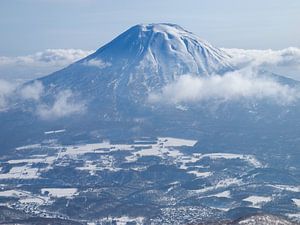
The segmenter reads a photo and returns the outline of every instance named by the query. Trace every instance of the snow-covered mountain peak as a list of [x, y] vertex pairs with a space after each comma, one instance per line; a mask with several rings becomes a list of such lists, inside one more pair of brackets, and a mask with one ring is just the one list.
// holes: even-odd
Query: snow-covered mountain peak
[[[158, 23], [160, 24], [140, 24], [132, 27], [99, 49], [94, 53], [64, 69], [42, 79], [44, 84], [51, 84], [60, 89], [83, 90], [83, 89], [96, 91], [98, 96], [101, 92], [109, 93], [113, 96], [126, 96], [131, 99], [143, 98], [153, 91], [157, 90], [174, 81], [181, 75], [190, 74], [201, 76], [208, 76], [218, 73], [223, 73], [232, 69], [229, 60], [230, 56], [222, 50], [214, 47], [194, 34], [174, 24]], [[89, 95], [95, 95], [90, 92]]]
[[208, 76], [214, 73], [222, 73], [232, 68], [229, 62], [230, 55], [221, 50], [214, 47], [194, 34], [175, 24], [157, 23], [159, 24], [140, 24], [132, 27], [85, 59], [84, 62], [97, 60], [101, 60], [105, 65], [109, 65], [120, 74], [126, 73], [129, 77], [129, 80], [135, 80], [135, 75], [148, 77], [158, 76], [163, 83], [167, 83], [175, 79], [178, 75], [187, 74], [195, 74], [203, 76]]
[[197, 39], [199, 43], [204, 42], [202, 43], [208, 44], [206, 41], [201, 39], [194, 34], [186, 30], [182, 27], [176, 24], [166, 23], [152, 23], [148, 24], [139, 24], [134, 26], [130, 28], [122, 34], [133, 35], [134, 33], [138, 34], [138, 38], [146, 38], [152, 36], [152, 37], [156, 34], [164, 35], [165, 39], [170, 40], [174, 38], [178, 38], [179, 39], [183, 37], [189, 37], [195, 39]]
[[175, 36], [179, 36], [185, 33], [191, 33], [187, 31], [180, 26], [176, 24], [164, 23], [153, 23], [149, 24], [139, 24], [132, 27], [127, 31], [133, 30], [137, 30], [142, 33], [143, 32], [152, 33], [150, 34], [157, 33], [163, 33], [168, 35], [170, 34]]

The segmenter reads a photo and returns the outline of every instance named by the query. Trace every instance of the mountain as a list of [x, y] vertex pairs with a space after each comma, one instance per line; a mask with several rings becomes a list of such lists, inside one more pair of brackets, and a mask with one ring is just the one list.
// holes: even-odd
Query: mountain
[[[212, 130], [212, 136], [204, 138], [207, 140], [214, 139], [216, 134], [221, 135], [220, 140], [224, 137], [222, 129], [226, 126], [234, 136], [237, 133], [250, 132], [254, 129], [259, 130], [269, 130], [271, 125], [275, 130], [284, 132], [278, 128], [284, 123], [288, 124], [297, 121], [298, 108], [293, 105], [288, 109], [267, 100], [250, 101], [244, 98], [240, 101], [226, 102], [212, 100], [180, 105], [170, 105], [164, 102], [150, 104], [148, 100], [149, 94], [155, 92], [160, 92], [164, 87], [177, 81], [184, 75], [191, 74], [195, 77], [206, 78], [224, 74], [235, 69], [231, 64], [231, 56], [203, 40], [196, 35], [174, 24], [140, 24], [132, 27], [90, 55], [57, 72], [25, 84], [22, 89], [38, 84], [43, 88], [40, 96], [20, 101], [13, 106], [12, 110], [0, 114], [1, 120], [1, 126], [6, 128], [0, 138], [0, 143], [8, 147], [43, 140], [45, 131], [67, 129], [66, 140], [70, 141], [81, 137], [89, 141], [95, 137], [126, 138], [141, 136], [155, 136], [159, 134], [198, 138], [209, 135], [202, 130]], [[271, 78], [286, 86], [292, 87], [299, 86], [298, 82], [284, 77], [265, 72], [264, 77]], [[290, 132], [294, 133], [295, 126], [289, 127]], [[235, 124], [234, 128], [227, 124]], [[277, 120], [280, 114], [281, 120]], [[35, 90], [40, 89], [34, 86]]]
[[105, 108], [108, 110], [102, 114], [117, 114], [124, 105], [131, 105], [132, 103], [143, 104], [149, 93], [155, 91], [159, 90], [166, 85], [173, 82], [180, 76], [187, 74], [192, 74], [205, 77], [215, 73], [223, 73], [233, 69], [229, 61], [230, 56], [223, 51], [212, 46], [192, 33], [185, 30], [178, 25], [168, 24], [143, 24], [134, 26], [120, 35], [109, 43], [102, 47], [94, 53], [62, 70], [45, 77], [39, 79], [49, 92], [49, 95], [68, 89], [80, 94], [84, 99], [89, 99], [90, 104], [90, 108]]
[[[280, 215], [299, 222], [300, 184], [299, 154], [300, 144], [299, 134], [300, 120], [299, 82], [266, 71], [238, 70], [231, 65], [231, 56], [205, 42], [193, 34], [176, 25], [166, 24], [136, 25], [91, 55], [74, 63], [67, 67], [48, 76], [26, 83], [15, 92], [13, 104], [9, 110], [0, 112], [0, 193], [3, 215], [2, 222], [25, 224], [71, 224], [76, 222], [86, 224], [281, 224], [292, 224], [279, 217], [269, 215]], [[193, 101], [169, 101], [172, 97], [191, 92]], [[148, 101], [153, 92], [164, 96], [161, 101]], [[197, 99], [199, 93], [204, 99]], [[169, 95], [164, 95], [166, 88]]]
[[114, 88], [121, 95], [124, 89], [134, 89], [133, 91], [140, 94], [145, 91], [160, 88], [166, 84], [172, 82], [179, 76], [185, 74], [197, 74], [200, 76], [209, 76], [213, 73], [223, 73], [233, 68], [229, 62], [230, 56], [222, 50], [215, 48], [205, 41], [177, 25], [169, 24], [155, 24], [143, 25], [134, 26], [120, 35], [109, 43], [102, 47], [94, 53], [62, 70], [41, 79], [44, 84], [52, 83], [61, 85], [63, 81], [66, 82], [64, 87], [74, 88], [78, 85], [89, 85], [93, 87], [106, 88]]

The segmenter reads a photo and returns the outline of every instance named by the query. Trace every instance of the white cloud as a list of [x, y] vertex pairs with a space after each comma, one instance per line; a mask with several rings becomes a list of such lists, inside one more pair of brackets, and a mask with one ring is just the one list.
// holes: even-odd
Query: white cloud
[[[21, 80], [28, 80], [43, 76], [56, 71], [92, 53], [94, 51], [87, 51], [79, 49], [47, 49], [47, 50], [24, 56], [6, 57], [8, 56], [0, 56], [0, 79]], [[300, 48], [292, 47], [280, 50], [256, 50], [234, 49], [228, 49], [224, 48], [223, 50], [232, 55], [232, 63], [240, 68], [248, 66], [265, 69], [289, 77], [300, 80]], [[103, 68], [111, 66], [111, 63], [93, 59], [88, 61], [84, 62], [87, 66], [93, 66]]]
[[8, 108], [9, 106], [9, 99], [11, 95], [14, 91], [16, 87], [16, 85], [12, 83], [2, 79], [0, 79], [0, 112]]
[[70, 90], [66, 90], [59, 93], [58, 94], [53, 104], [52, 105], [42, 104], [38, 105], [36, 112], [42, 119], [50, 120], [48, 119], [55, 119], [75, 114], [81, 113], [85, 111], [85, 106], [83, 102], [76, 100], [76, 99], [73, 93]]
[[44, 92], [44, 88], [41, 82], [37, 81], [36, 81], [31, 84], [25, 86], [21, 88], [20, 92], [21, 98], [25, 99], [38, 101], [43, 93]]
[[101, 69], [103, 69], [112, 65], [110, 62], [105, 62], [100, 59], [92, 59], [87, 61], [86, 62], [85, 60], [84, 65], [88, 66], [92, 66], [97, 67]]
[[12, 82], [4, 80], [0, 80], [0, 111], [4, 111], [10, 109], [13, 105], [17, 103], [17, 99], [22, 100], [33, 100], [37, 102], [38, 102], [43, 93], [44, 89], [44, 88], [41, 82], [37, 81], [33, 82], [32, 84], [28, 84], [25, 86], [23, 86], [14, 82]]
[[82, 58], [83, 58], [92, 53], [92, 51], [88, 51], [77, 49], [47, 49], [47, 50], [24, 56], [6, 57], [8, 56], [0, 56], [0, 78], [4, 79], [2, 78], [13, 80], [27, 80], [32, 79], [43, 76], [56, 71]]
[[294, 79], [300, 80], [300, 48], [291, 47], [286, 49], [278, 50], [255, 50], [233, 49], [222, 49], [232, 56], [232, 63], [240, 68], [246, 67], [252, 67], [264, 69], [282, 75], [290, 77]]
[[[231, 100], [242, 98], [253, 98], [257, 99], [266, 98], [271, 98], [278, 102], [285, 103], [293, 102], [299, 95], [297, 90], [288, 87], [269, 79], [259, 77], [254, 75], [256, 72], [248, 68], [263, 69], [300, 80], [300, 49], [292, 47], [280, 50], [255, 50], [233, 49], [223, 49], [232, 56], [232, 63], [241, 69], [238, 71], [229, 73], [224, 76], [216, 76], [209, 78], [201, 78], [190, 75], [182, 76], [175, 82], [164, 87], [161, 93], [152, 93], [149, 99], [154, 102], [164, 100], [170, 102], [192, 102], [210, 99]], [[14, 103], [10, 99], [15, 92], [17, 84], [1, 79], [1, 77], [10, 78], [10, 81], [17, 78], [24, 79], [31, 79], [48, 74], [64, 67], [75, 61], [80, 59], [93, 52], [76, 49], [49, 49], [42, 52], [39, 52], [25, 56], [10, 57], [0, 56], [0, 108], [1, 112]], [[71, 101], [73, 94], [63, 93], [52, 106], [42, 105], [40, 103], [40, 98], [43, 94], [44, 89], [40, 82], [35, 82], [31, 85], [18, 90], [18, 97], [29, 100], [33, 100], [40, 104], [38, 109], [40, 114], [46, 119], [48, 110], [56, 115], [66, 115], [70, 113], [80, 111], [74, 101]], [[92, 66], [104, 68], [111, 65], [111, 63], [93, 59], [83, 62], [88, 66]], [[63, 102], [71, 105], [70, 109], [63, 108]], [[78, 106], [83, 106], [80, 102]]]
[[246, 69], [233, 72], [230, 72], [222, 76], [216, 75], [209, 77], [202, 77], [190, 75], [181, 76], [178, 80], [164, 87], [160, 93], [152, 93], [149, 97], [150, 102], [164, 102], [178, 104], [176, 103], [197, 102], [210, 100], [231, 101], [242, 99], [250, 99], [254, 100], [265, 99], [273, 100], [279, 104], [288, 104], [293, 102], [300, 97], [299, 91], [286, 85], [281, 84], [271, 79], [261, 77], [256, 75], [255, 71]]
[[32, 64], [33, 65], [45, 63], [47, 64], [58, 65], [64, 65], [67, 63], [71, 63], [88, 55], [92, 53], [91, 51], [86, 51], [78, 49], [47, 49], [47, 50], [24, 56], [8, 57], [4, 56], [0, 56], [0, 65], [28, 65]]
[[29, 100], [33, 102], [32, 109], [32, 113], [36, 114], [42, 119], [48, 120], [51, 119], [55, 119], [68, 116], [74, 114], [79, 113], [83, 113], [86, 109], [83, 101], [79, 101], [76, 97], [72, 91], [68, 90], [62, 91], [57, 94], [52, 104], [46, 104], [42, 98], [45, 93], [44, 86], [40, 81], [36, 81], [30, 84], [24, 86], [15, 84], [4, 80], [0, 80], [0, 111], [6, 111], [10, 109], [20, 101], [27, 101]]

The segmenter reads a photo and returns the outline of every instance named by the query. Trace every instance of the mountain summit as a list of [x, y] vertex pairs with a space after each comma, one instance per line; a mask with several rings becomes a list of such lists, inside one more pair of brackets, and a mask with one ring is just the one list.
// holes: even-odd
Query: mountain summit
[[[232, 68], [228, 59], [231, 57], [221, 50], [212, 46], [192, 33], [185, 30], [178, 25], [170, 24], [143, 24], [134, 26], [123, 33], [110, 42], [99, 49], [94, 53], [62, 70], [44, 78], [40, 79], [45, 86], [53, 86], [59, 89], [66, 89], [86, 91], [96, 91], [97, 97], [105, 98], [105, 96], [123, 97], [126, 96], [129, 98], [145, 97], [150, 91], [156, 90], [173, 81], [179, 76], [185, 74], [193, 74], [201, 76], [208, 76], [215, 73], [224, 73]], [[95, 97], [95, 93], [89, 93], [90, 97]]]
[[[130, 63], [126, 68], [134, 66], [138, 70], [159, 74], [163, 74], [165, 80], [173, 80], [174, 76], [188, 73], [206, 75], [213, 73], [223, 72], [230, 67], [228, 60], [229, 56], [224, 52], [212, 46], [192, 33], [185, 30], [178, 25], [170, 24], [141, 24], [133, 27], [128, 30], [87, 58], [87, 60], [96, 59], [105, 60], [112, 64], [118, 64], [119, 60], [124, 63]], [[145, 71], [146, 68], [152, 71]]]

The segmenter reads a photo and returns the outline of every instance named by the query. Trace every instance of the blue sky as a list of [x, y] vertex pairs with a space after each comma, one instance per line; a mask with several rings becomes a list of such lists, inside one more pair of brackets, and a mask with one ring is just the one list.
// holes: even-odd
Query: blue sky
[[300, 41], [300, 0], [253, 0], [249, 1], [243, 0], [162, 0], [143, 1], [139, 0], [111, 0], [107, 1], [97, 0], [0, 0], [0, 56], [12, 56], [29, 54], [46, 49], [67, 48], [74, 48], [92, 50], [98, 48], [131, 26], [138, 23], [165, 22], [176, 23], [197, 34], [218, 47], [262, 49], [281, 49], [291, 46], [300, 47]]

